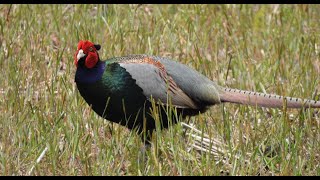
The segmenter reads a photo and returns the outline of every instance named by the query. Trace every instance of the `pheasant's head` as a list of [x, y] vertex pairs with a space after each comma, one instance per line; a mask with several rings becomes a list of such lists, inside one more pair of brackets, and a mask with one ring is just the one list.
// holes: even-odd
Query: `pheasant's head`
[[80, 65], [81, 66], [83, 66], [87, 68], [92, 68], [96, 65], [99, 60], [99, 55], [97, 51], [102, 47], [98, 44], [93, 44], [92, 42], [88, 41], [84, 41], [80, 40], [78, 44], [77, 51], [74, 56], [74, 62], [77, 67]]

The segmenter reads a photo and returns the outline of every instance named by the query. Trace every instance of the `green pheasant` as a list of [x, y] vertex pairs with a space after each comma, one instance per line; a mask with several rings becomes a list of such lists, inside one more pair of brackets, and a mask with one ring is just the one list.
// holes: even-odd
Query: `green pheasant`
[[[102, 47], [89, 41], [80, 41], [74, 59], [77, 68], [75, 76], [75, 81], [80, 94], [98, 115], [110, 121], [118, 123], [130, 129], [136, 129], [138, 133], [147, 132], [147, 138], [145, 142], [149, 143], [152, 133], [156, 128], [156, 123], [149, 111], [152, 106], [151, 98], [159, 104], [165, 105], [169, 103], [176, 108], [179, 115], [183, 117], [196, 115], [204, 112], [211, 106], [222, 103], [227, 102], [263, 107], [280, 108], [284, 106], [284, 98], [286, 98], [287, 108], [320, 108], [320, 103], [313, 100], [304, 100], [297, 98], [285, 97], [281, 96], [227, 88], [222, 87], [191, 68], [176, 61], [162, 57], [146, 55], [132, 55], [121, 57], [116, 57], [102, 61], [99, 56], [98, 50]], [[170, 124], [167, 119], [172, 119], [174, 125], [177, 121], [175, 118], [168, 118], [166, 111], [163, 108], [160, 113], [161, 117], [161, 128], [167, 128]]]

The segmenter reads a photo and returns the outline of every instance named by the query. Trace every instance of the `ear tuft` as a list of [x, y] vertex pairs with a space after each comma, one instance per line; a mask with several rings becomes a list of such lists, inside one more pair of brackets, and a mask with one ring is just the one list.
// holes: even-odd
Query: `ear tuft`
[[94, 48], [95, 46], [96, 50], [100, 50], [101, 46], [102, 45], [96, 44], [94, 44]]

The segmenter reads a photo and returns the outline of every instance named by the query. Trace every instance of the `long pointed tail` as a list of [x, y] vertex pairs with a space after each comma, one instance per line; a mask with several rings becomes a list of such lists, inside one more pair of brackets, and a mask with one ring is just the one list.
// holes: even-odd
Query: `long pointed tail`
[[223, 90], [221, 94], [220, 93], [220, 98], [221, 102], [229, 102], [243, 104], [262, 107], [278, 108], [282, 108], [283, 107], [285, 102], [284, 99], [285, 98], [287, 102], [287, 107], [290, 108], [303, 108], [301, 107], [310, 108], [320, 108], [320, 101], [316, 101], [308, 99], [303, 99], [290, 97], [286, 97], [282, 96], [255, 92], [249, 91], [238, 90], [238, 89], [223, 88]]

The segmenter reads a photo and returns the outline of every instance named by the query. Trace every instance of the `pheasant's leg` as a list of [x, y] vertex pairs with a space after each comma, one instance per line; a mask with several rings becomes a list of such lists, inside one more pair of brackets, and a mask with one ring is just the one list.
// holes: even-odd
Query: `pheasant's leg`
[[147, 152], [150, 151], [151, 147], [151, 135], [147, 135], [149, 134], [148, 132], [145, 136], [144, 134], [146, 133], [142, 132], [141, 135], [141, 139], [143, 143], [142, 148], [141, 146], [138, 158], [138, 162], [143, 169], [145, 168], [148, 160]]
[[147, 130], [149, 131], [145, 132], [142, 132], [141, 135], [141, 139], [144, 144], [145, 147], [147, 148], [151, 147], [152, 132], [152, 131]]

